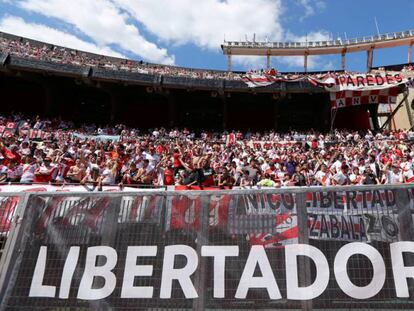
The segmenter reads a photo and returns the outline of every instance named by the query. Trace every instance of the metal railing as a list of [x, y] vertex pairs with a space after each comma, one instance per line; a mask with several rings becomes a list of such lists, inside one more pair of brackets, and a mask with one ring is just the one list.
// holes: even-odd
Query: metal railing
[[344, 39], [340, 38], [336, 40], [319, 41], [297, 42], [270, 42], [256, 41], [252, 42], [246, 41], [224, 41], [223, 48], [241, 47], [242, 48], [261, 48], [266, 49], [271, 48], [286, 49], [299, 48], [297, 49], [307, 48], [330, 47], [337, 47], [370, 43], [381, 42], [385, 41], [396, 40], [414, 37], [414, 30], [409, 30], [405, 31], [385, 33], [385, 34], [376, 35], [359, 37], [360, 38]]

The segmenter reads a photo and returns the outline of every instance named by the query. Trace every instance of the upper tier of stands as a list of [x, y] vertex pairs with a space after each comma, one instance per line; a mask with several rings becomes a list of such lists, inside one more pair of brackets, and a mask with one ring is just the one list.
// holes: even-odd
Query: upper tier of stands
[[[225, 71], [188, 68], [155, 64], [127, 59], [123, 59], [91, 53], [54, 45], [0, 32], [0, 53], [26, 58], [62, 64], [66, 64], [104, 68], [110, 70], [116, 70], [146, 74], [181, 77], [198, 79], [241, 80], [245, 72], [229, 72]], [[281, 76], [287, 80], [292, 79], [296, 79], [301, 73], [288, 72], [280, 73], [276, 71], [276, 75]], [[414, 68], [406, 64], [377, 68], [376, 69], [396, 70], [410, 69]], [[319, 74], [328, 72], [308, 72], [307, 75]], [[252, 72], [262, 74], [264, 70], [257, 70]], [[340, 74], [344, 71], [329, 71], [332, 73]]]

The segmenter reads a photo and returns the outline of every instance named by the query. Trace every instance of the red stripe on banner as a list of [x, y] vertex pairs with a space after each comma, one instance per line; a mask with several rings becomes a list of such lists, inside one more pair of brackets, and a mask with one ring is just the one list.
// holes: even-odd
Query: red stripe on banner
[[369, 102], [369, 97], [367, 96], [361, 96], [361, 104], [368, 104]]
[[[330, 93], [331, 105], [331, 109], [337, 108], [354, 106], [370, 104], [396, 104], [396, 97], [399, 92], [399, 87], [393, 87], [393, 88], [377, 90], [361, 91], [348, 91], [332, 92]], [[333, 100], [335, 97], [335, 101]]]

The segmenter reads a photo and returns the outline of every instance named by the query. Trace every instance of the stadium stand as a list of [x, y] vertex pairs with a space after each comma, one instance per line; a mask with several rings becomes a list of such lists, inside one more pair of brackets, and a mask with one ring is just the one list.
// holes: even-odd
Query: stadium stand
[[185, 189], [212, 187], [223, 188], [278, 187], [324, 185], [358, 185], [367, 184], [410, 183], [414, 181], [413, 152], [414, 132], [409, 131], [389, 132], [385, 131], [374, 134], [370, 131], [363, 132], [339, 131], [329, 134], [314, 132], [291, 132], [283, 134], [270, 131], [263, 133], [239, 132], [203, 132], [199, 135], [186, 129], [181, 130], [160, 128], [146, 131], [121, 125], [99, 128], [94, 123], [78, 128], [71, 122], [55, 119], [32, 119], [19, 115], [0, 118], [1, 150], [0, 183], [64, 183], [93, 184], [99, 188], [103, 185], [120, 185], [185, 186]]

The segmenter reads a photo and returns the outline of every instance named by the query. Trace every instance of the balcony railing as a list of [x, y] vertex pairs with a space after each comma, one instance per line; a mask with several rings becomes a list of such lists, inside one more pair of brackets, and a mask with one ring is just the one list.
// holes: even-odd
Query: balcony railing
[[414, 30], [408, 30], [406, 31], [397, 32], [393, 32], [377, 35], [369, 36], [365, 36], [357, 38], [347, 39], [339, 38], [335, 40], [321, 41], [295, 42], [265, 42], [261, 41], [257, 42], [255, 41], [251, 42], [247, 41], [224, 41], [223, 48], [241, 47], [244, 48], [261, 48], [265, 49], [270, 48], [305, 48], [328, 47], [335, 47], [379, 42], [396, 40], [414, 37]]

